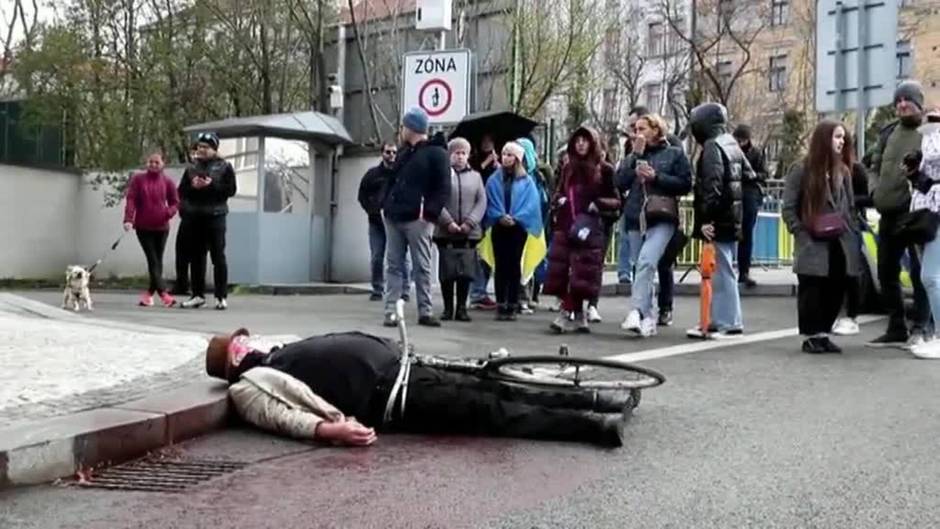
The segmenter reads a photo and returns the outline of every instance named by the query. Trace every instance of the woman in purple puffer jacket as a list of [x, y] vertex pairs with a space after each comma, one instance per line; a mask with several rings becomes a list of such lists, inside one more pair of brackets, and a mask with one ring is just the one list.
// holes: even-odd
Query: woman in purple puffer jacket
[[156, 292], [165, 306], [169, 307], [175, 304], [174, 298], [167, 292], [162, 273], [164, 251], [169, 231], [169, 221], [176, 215], [179, 203], [179, 198], [175, 183], [163, 172], [164, 163], [162, 154], [154, 153], [148, 157], [147, 170], [133, 175], [128, 184], [124, 218], [124, 231], [136, 230], [137, 237], [144, 252], [148, 267], [149, 281], [149, 289], [140, 295], [139, 306], [153, 306], [153, 296]]

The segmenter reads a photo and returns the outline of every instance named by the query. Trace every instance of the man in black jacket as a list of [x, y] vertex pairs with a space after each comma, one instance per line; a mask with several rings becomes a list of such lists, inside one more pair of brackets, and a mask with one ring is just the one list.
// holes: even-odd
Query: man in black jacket
[[199, 308], [205, 304], [206, 253], [210, 254], [214, 269], [214, 291], [217, 310], [225, 310], [227, 306], [227, 295], [228, 281], [225, 251], [226, 235], [227, 200], [236, 194], [236, 177], [232, 165], [218, 156], [219, 138], [215, 133], [201, 133], [197, 140], [198, 159], [192, 166], [186, 169], [179, 184], [181, 229], [189, 237], [192, 274], [192, 297], [181, 304], [181, 308]]
[[405, 279], [405, 272], [402, 267], [406, 251], [410, 251], [415, 269], [416, 293], [420, 325], [437, 327], [441, 324], [433, 315], [431, 292], [431, 255], [433, 229], [450, 193], [450, 166], [444, 138], [440, 135], [429, 141], [427, 133], [429, 125], [427, 114], [419, 108], [413, 108], [403, 116], [400, 131], [402, 150], [398, 155], [394, 172], [388, 186], [383, 205], [387, 242], [385, 262], [386, 279], [385, 292], [385, 326], [397, 326], [395, 305], [402, 295], [401, 289]]
[[[386, 245], [385, 227], [382, 218], [382, 203], [384, 199], [388, 183], [391, 179], [394, 172], [394, 166], [397, 154], [397, 147], [394, 142], [389, 141], [382, 146], [382, 159], [379, 165], [369, 169], [362, 178], [358, 193], [358, 200], [361, 206], [368, 216], [372, 291], [370, 295], [370, 301], [381, 301], [384, 296], [385, 285], [384, 276], [384, 260]], [[410, 266], [407, 259], [401, 264], [405, 276], [405, 280], [402, 286], [402, 299], [408, 301], [410, 289]]]
[[689, 336], [698, 338], [711, 334], [717, 338], [733, 337], [744, 334], [739, 292], [733, 264], [738, 242], [742, 237], [742, 181], [753, 179], [751, 166], [732, 135], [727, 132], [727, 111], [724, 106], [717, 103], [706, 103], [695, 108], [690, 115], [689, 125], [694, 138], [703, 147], [695, 169], [694, 202], [695, 218], [693, 236], [715, 243], [717, 265], [713, 280], [712, 317], [712, 329], [693, 328], [688, 331]]
[[738, 260], [739, 282], [749, 288], [756, 287], [756, 282], [749, 276], [753, 250], [753, 234], [764, 195], [763, 187], [767, 178], [767, 173], [763, 150], [752, 143], [752, 130], [749, 125], [741, 124], [735, 130], [733, 134], [752, 169], [753, 178], [742, 182], [742, 216], [743, 230], [742, 237], [738, 250]]

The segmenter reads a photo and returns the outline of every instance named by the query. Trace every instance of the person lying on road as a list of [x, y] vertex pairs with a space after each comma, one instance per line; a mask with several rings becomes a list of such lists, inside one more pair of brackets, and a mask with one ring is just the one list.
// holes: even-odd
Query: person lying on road
[[[420, 355], [412, 364], [403, 413], [393, 413], [387, 421], [386, 412], [400, 365], [400, 348], [392, 340], [357, 332], [345, 332], [314, 336], [264, 352], [251, 348], [249, 332], [242, 327], [229, 336], [215, 336], [210, 340], [206, 354], [207, 374], [230, 382], [229, 393], [239, 417], [262, 429], [287, 436], [351, 446], [367, 446], [377, 441], [376, 431], [434, 434], [459, 434], [590, 442], [612, 447], [622, 446], [624, 420], [630, 415], [636, 403], [628, 390], [580, 391], [534, 388], [496, 379], [448, 370], [422, 363]], [[396, 392], [391, 404], [400, 411], [401, 392]]]

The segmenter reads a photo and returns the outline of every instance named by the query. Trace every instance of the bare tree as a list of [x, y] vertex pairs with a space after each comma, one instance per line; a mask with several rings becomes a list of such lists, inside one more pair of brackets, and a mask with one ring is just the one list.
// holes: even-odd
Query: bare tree
[[[372, 69], [366, 57], [361, 29], [357, 20], [354, 0], [347, 0], [351, 26], [353, 30], [357, 51], [363, 71], [364, 87], [367, 104], [372, 122], [375, 142], [381, 141], [382, 136], [378, 121], [372, 85]], [[362, 3], [368, 6], [368, 0], [366, 0]]]
[[513, 110], [526, 115], [537, 115], [546, 103], [559, 89], [567, 87], [578, 73], [578, 67], [588, 63], [601, 44], [607, 21], [601, 10], [600, 2], [583, 2], [579, 0], [540, 0], [527, 3], [521, 0], [507, 12], [512, 37], [506, 56], [512, 65], [510, 100]]
[[[691, 2], [691, 8], [696, 10], [695, 14], [686, 12], [685, 3], [670, 0], [661, 0], [660, 11], [663, 18], [677, 37], [683, 41], [688, 48], [697, 70], [693, 83], [700, 83], [698, 87], [705, 94], [728, 107], [735, 92], [736, 85], [748, 72], [756, 52], [755, 42], [768, 25], [769, 14], [765, 5], [770, 3], [756, 0], [742, 0], [735, 2], [720, 0], [706, 0]], [[689, 28], [686, 23], [693, 14], [696, 21], [696, 28]]]

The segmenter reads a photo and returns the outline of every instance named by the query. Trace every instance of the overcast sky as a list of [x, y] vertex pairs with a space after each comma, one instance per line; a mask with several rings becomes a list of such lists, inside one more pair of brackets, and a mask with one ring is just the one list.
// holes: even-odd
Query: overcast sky
[[[0, 47], [2, 47], [2, 39], [5, 39], [15, 8], [16, 0], [0, 0], [0, 23], [2, 23], [2, 37], [0, 37]], [[38, 0], [39, 11], [38, 15], [41, 22], [54, 19], [55, 15], [55, 11], [51, 6], [53, 2], [50, 0]], [[21, 0], [26, 13], [27, 24], [32, 21], [33, 13], [33, 0]], [[23, 37], [22, 25], [17, 23], [14, 29], [14, 43], [19, 41]], [[59, 4], [65, 3], [60, 1]]]

